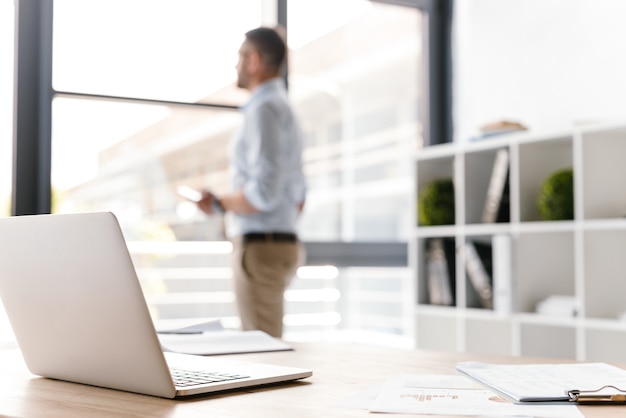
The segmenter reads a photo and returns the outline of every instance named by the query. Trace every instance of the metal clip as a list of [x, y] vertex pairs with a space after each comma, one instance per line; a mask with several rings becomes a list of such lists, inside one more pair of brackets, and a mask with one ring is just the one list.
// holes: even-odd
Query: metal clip
[[[596, 390], [571, 390], [567, 391], [570, 402], [575, 402], [581, 404], [626, 404], [626, 390], [624, 390], [612, 385], [606, 385]], [[613, 389], [614, 391], [603, 393], [599, 393], [606, 389]], [[620, 393], [615, 393], [616, 391]]]

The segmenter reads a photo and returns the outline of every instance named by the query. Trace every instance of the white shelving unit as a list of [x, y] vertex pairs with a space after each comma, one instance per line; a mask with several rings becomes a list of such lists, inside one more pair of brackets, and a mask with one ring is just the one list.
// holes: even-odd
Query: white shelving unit
[[[542, 136], [515, 134], [463, 144], [444, 144], [421, 149], [415, 161], [416, 194], [435, 178], [453, 178], [455, 186], [455, 225], [419, 227], [415, 218], [410, 260], [415, 272], [417, 288], [416, 325], [416, 344], [418, 348], [497, 354], [555, 357], [594, 361], [626, 362], [626, 321], [618, 319], [626, 310], [626, 125], [585, 126], [568, 133]], [[511, 310], [505, 311], [481, 308], [465, 270], [464, 251], [453, 251], [466, 241], [491, 243], [494, 236], [502, 234], [511, 238]], [[574, 171], [574, 221], [541, 221], [535, 204], [542, 180], [557, 170], [571, 167]], [[430, 305], [426, 275], [426, 242], [433, 237], [444, 237], [452, 248], [445, 256], [453, 259], [451, 280], [455, 295], [454, 306]], [[481, 216], [496, 154], [501, 147], [509, 150], [510, 222], [482, 224]], [[535, 312], [537, 304], [552, 294], [574, 297], [576, 304], [576, 316], [542, 315]]]

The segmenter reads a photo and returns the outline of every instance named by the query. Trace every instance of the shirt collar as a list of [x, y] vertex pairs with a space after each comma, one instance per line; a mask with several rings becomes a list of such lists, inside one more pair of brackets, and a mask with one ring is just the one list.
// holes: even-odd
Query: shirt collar
[[250, 98], [248, 102], [252, 101], [255, 98], [264, 94], [265, 92], [279, 89], [284, 88], [284, 83], [283, 79], [279, 77], [276, 77], [265, 81], [257, 86], [252, 92]]

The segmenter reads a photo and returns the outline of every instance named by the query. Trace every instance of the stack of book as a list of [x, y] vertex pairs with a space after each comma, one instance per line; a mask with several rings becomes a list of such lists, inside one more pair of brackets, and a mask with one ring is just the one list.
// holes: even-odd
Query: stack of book
[[446, 247], [450, 247], [450, 241], [442, 238], [430, 238], [427, 243], [428, 247], [426, 256], [427, 262], [426, 266], [427, 272], [427, 283], [429, 295], [429, 303], [433, 305], [438, 305], [449, 306], [454, 304], [454, 284], [452, 279], [454, 272], [454, 258], [446, 256]]
[[[471, 288], [467, 290], [470, 297], [469, 306], [475, 305], [487, 309], [491, 309], [500, 313], [509, 313], [513, 312], [512, 247], [511, 235], [505, 234], [498, 234], [493, 236], [490, 243], [468, 241], [463, 244], [462, 249], [465, 262], [465, 267]], [[477, 303], [471, 301], [471, 296], [477, 299]]]
[[471, 140], [480, 140], [490, 138], [496, 136], [517, 132], [527, 131], [528, 129], [526, 126], [518, 122], [506, 120], [502, 120], [483, 125], [480, 129], [480, 133], [475, 137]]

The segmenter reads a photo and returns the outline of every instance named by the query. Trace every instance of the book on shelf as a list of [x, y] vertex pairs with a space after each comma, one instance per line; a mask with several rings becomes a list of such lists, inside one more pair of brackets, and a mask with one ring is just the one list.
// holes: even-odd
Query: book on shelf
[[510, 173], [510, 169], [507, 169], [507, 173], [506, 177], [503, 191], [496, 220], [496, 222], [510, 222], [510, 191], [509, 186], [510, 184], [509, 179]]
[[480, 305], [484, 308], [489, 309], [493, 308], [493, 292], [491, 276], [491, 250], [490, 245], [484, 245], [468, 241], [464, 245], [464, 252], [465, 266], [469, 280], [478, 298]]
[[508, 188], [509, 184], [509, 152], [507, 148], [502, 148], [497, 151], [493, 165], [482, 214], [481, 220], [483, 223], [504, 222], [509, 222], [509, 209], [510, 205]]
[[449, 306], [454, 304], [453, 286], [451, 280], [451, 273], [454, 274], [454, 270], [449, 268], [449, 262], [446, 253], [444, 238], [430, 238], [427, 243], [428, 246], [426, 258], [427, 282], [429, 298], [429, 303], [433, 305], [438, 305]]

